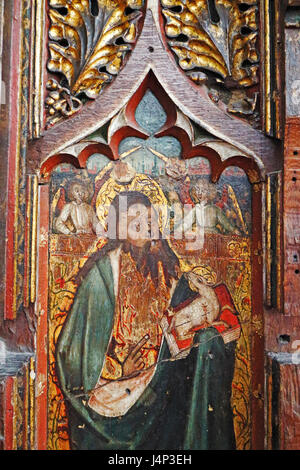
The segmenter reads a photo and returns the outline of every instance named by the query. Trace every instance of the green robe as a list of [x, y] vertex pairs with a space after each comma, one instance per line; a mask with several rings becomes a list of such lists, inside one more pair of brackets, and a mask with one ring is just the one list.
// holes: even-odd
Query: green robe
[[[174, 361], [161, 361], [157, 366], [155, 374], [150, 383], [139, 399], [124, 416], [111, 418], [99, 415], [88, 406], [88, 392], [95, 387], [101, 372], [113, 325], [115, 301], [113, 286], [113, 276], [109, 256], [100, 258], [90, 270], [78, 289], [75, 299], [58, 340], [56, 352], [56, 365], [60, 386], [65, 398], [67, 406], [71, 449], [85, 450], [131, 450], [146, 449], [155, 450], [234, 449], [235, 445], [232, 410], [230, 405], [231, 389], [234, 367], [235, 343], [224, 344], [222, 337], [213, 327], [197, 332], [194, 341], [201, 343], [199, 347], [193, 348], [187, 358]], [[183, 277], [179, 282], [174, 294], [172, 304], [181, 302], [188, 293]], [[159, 360], [171, 358], [165, 340], [160, 351]]]

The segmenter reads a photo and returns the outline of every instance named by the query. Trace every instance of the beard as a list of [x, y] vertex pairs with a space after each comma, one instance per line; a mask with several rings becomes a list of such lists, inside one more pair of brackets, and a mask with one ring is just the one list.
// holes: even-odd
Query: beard
[[109, 240], [107, 244], [102, 247], [99, 251], [90, 256], [90, 257], [74, 278], [75, 283], [79, 286], [90, 270], [98, 260], [121, 245], [125, 253], [130, 253], [139, 271], [145, 279], [150, 274], [152, 282], [156, 288], [158, 287], [159, 277], [159, 270], [161, 265], [166, 285], [171, 288], [171, 279], [178, 279], [179, 262], [176, 256], [169, 246], [166, 240], [162, 239], [157, 240], [150, 240], [142, 247], [138, 247], [126, 240], [125, 241], [117, 240]]
[[123, 242], [123, 249], [125, 253], [129, 253], [136, 264], [137, 269], [143, 276], [145, 278], [150, 274], [152, 281], [156, 288], [157, 288], [159, 280], [159, 270], [161, 266], [166, 284], [169, 288], [171, 285], [171, 279], [177, 279], [178, 275], [179, 261], [165, 240], [160, 239], [158, 240], [153, 240], [145, 243], [142, 247], [138, 247], [127, 241]]

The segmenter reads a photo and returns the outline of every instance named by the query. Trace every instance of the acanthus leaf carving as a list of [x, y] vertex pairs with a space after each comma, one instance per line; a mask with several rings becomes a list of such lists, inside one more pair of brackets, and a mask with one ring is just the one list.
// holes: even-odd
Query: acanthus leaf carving
[[[64, 114], [60, 112], [60, 101], [65, 99], [67, 90], [72, 101], [80, 101], [86, 99], [95, 99], [101, 92], [104, 86], [110, 82], [119, 72], [123, 65], [125, 56], [131, 49], [136, 40], [138, 32], [138, 23], [142, 15], [143, 0], [49, 0], [49, 13], [51, 24], [49, 31], [49, 47], [50, 57], [47, 65], [50, 72], [64, 76], [60, 84], [60, 89], [64, 91], [64, 96], [56, 99], [56, 108], [47, 101], [50, 117], [48, 124], [52, 124], [61, 118]], [[49, 84], [57, 81], [51, 79], [48, 85], [53, 92], [58, 90], [57, 86], [52, 90]], [[76, 112], [80, 106], [72, 107], [72, 111]]]

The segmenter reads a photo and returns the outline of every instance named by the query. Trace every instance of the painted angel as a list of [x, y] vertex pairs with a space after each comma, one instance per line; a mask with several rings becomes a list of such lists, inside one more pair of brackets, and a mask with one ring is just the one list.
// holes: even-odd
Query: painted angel
[[76, 234], [91, 234], [95, 233], [97, 236], [101, 236], [103, 231], [102, 225], [100, 223], [92, 206], [88, 202], [90, 195], [90, 190], [88, 184], [83, 181], [78, 180], [71, 183], [68, 189], [68, 195], [70, 202], [64, 205], [59, 215], [54, 222], [54, 227], [57, 232], [65, 235]]
[[190, 190], [190, 194], [194, 204], [195, 204], [187, 221], [184, 222], [184, 231], [188, 230], [192, 225], [195, 218], [197, 225], [204, 228], [205, 233], [220, 233], [240, 235], [240, 231], [233, 220], [229, 219], [223, 210], [215, 203], [217, 194], [217, 190], [214, 184], [209, 183], [205, 178], [199, 178], [192, 186]]

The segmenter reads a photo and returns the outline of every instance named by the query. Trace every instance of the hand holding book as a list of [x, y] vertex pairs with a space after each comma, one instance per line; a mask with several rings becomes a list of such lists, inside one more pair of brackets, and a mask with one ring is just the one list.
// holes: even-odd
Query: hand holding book
[[216, 334], [220, 333], [225, 343], [237, 340], [240, 335], [240, 325], [238, 320], [237, 313], [230, 294], [225, 284], [213, 285], [204, 281], [202, 277], [191, 272], [184, 275], [192, 288], [188, 297], [174, 307], [169, 307], [161, 321], [161, 326], [172, 356], [178, 358], [184, 357], [188, 354], [193, 342], [196, 331], [208, 327], [214, 327], [216, 330]]

